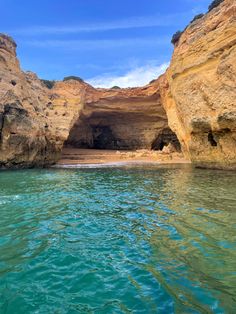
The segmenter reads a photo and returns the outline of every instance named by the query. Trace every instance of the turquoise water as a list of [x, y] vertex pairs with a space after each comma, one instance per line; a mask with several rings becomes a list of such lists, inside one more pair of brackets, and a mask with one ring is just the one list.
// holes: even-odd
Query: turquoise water
[[15, 313], [19, 314], [38, 313], [207, 313], [235, 313], [236, 305], [236, 234], [235, 230], [236, 214], [236, 174], [232, 172], [201, 170], [193, 169], [189, 166], [160, 168], [147, 166], [128, 168], [27, 170], [14, 172], [8, 171], [0, 173], [0, 313]]

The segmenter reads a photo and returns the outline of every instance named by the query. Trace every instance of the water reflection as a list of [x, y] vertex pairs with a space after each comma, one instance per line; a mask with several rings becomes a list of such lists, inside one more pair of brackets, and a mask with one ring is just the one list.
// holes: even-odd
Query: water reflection
[[165, 174], [164, 186], [157, 186], [162, 192], [156, 200], [155, 212], [158, 216], [158, 223], [152, 218], [153, 224], [150, 229], [150, 240], [154, 253], [152, 258], [153, 264], [158, 263], [158, 269], [150, 266], [150, 270], [158, 281], [162, 281], [166, 288], [176, 301], [177, 309], [183, 310], [183, 305], [202, 312], [222, 312], [233, 313], [236, 305], [236, 279], [235, 275], [236, 257], [235, 209], [236, 201], [236, 182], [234, 173], [216, 172], [189, 168], [183, 171]]
[[157, 168], [147, 167], [143, 168], [62, 170], [52, 170], [8, 172], [0, 174], [0, 313], [32, 313], [72, 312], [86, 313], [233, 313], [236, 305], [235, 250], [235, 226], [236, 178], [233, 172], [197, 170], [189, 166], [177, 168], [173, 167]]

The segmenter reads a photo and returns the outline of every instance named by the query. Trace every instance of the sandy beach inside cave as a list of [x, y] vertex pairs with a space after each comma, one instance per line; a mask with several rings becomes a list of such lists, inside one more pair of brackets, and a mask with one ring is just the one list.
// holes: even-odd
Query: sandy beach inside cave
[[185, 159], [181, 153], [174, 152], [172, 153], [167, 153], [159, 151], [142, 150], [130, 151], [103, 150], [92, 149], [64, 148], [62, 154], [61, 158], [56, 165], [76, 165], [83, 164], [81, 165], [102, 164], [100, 165], [107, 164], [137, 163], [170, 164], [189, 163], [189, 161]]

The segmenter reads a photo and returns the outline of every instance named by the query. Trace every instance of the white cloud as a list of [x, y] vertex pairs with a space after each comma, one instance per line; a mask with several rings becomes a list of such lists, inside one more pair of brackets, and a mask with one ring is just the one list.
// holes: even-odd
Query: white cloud
[[127, 72], [126, 74], [118, 76], [114, 75], [104, 74], [87, 80], [90, 84], [96, 87], [110, 88], [114, 86], [118, 86], [123, 88], [130, 87], [135, 87], [147, 85], [151, 80], [155, 79], [163, 73], [164, 73], [167, 68], [169, 64], [168, 63], [164, 63], [160, 65], [155, 65], [152, 63], [141, 67], [137, 67]]
[[181, 22], [181, 18], [187, 17], [187, 12], [180, 14], [159, 15], [147, 16], [140, 16], [132, 17], [125, 19], [118, 20], [105, 22], [98, 22], [93, 24], [89, 24], [56, 26], [42, 26], [44, 25], [33, 26], [26, 28], [21, 28], [13, 30], [9, 30], [11, 33], [21, 35], [50, 35], [48, 34], [59, 35], [72, 34], [88, 32], [97, 32], [113, 30], [126, 29], [134, 28], [153, 27], [164, 26], [177, 25]]
[[150, 47], [155, 47], [159, 45], [169, 44], [170, 40], [168, 36], [158, 37], [142, 38], [130, 38], [110, 39], [106, 39], [96, 40], [98, 39], [90, 40], [85, 39], [77, 40], [56, 40], [52, 39], [46, 40], [24, 40], [20, 43], [32, 46], [42, 48], [55, 48], [66, 49], [70, 51], [73, 50], [85, 50], [102, 49], [102, 50], [111, 48], [130, 47], [130, 46], [135, 47], [141, 46]]

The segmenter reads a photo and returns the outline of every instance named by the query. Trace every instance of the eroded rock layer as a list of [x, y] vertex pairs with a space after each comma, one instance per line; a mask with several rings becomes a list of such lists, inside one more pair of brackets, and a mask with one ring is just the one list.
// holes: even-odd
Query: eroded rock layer
[[58, 152], [58, 149], [53, 135], [47, 127], [47, 120], [44, 111], [45, 96], [41, 84], [31, 84], [30, 76], [24, 74], [20, 69], [15, 50], [16, 46], [15, 42], [9, 37], [2, 35], [0, 37], [0, 166], [12, 167], [17, 166], [24, 166], [41, 165], [45, 163], [49, 164], [53, 162]]
[[232, 169], [236, 169], [236, 46], [236, 2], [233, 0], [225, 0], [221, 4], [206, 15], [192, 23], [185, 31], [176, 45], [170, 66], [166, 74], [160, 80], [160, 88], [164, 106], [166, 110], [170, 127], [177, 135], [181, 143], [185, 155], [189, 157], [194, 164], [201, 167]]
[[[5, 35], [0, 35], [0, 167], [22, 167], [45, 166], [55, 163], [58, 159], [65, 142], [70, 146], [95, 148], [116, 149], [152, 148], [153, 143], [157, 143], [157, 138], [161, 139], [159, 146], [167, 145], [171, 142], [176, 142], [176, 136], [168, 129], [167, 117], [160, 100], [159, 86], [157, 81], [150, 85], [140, 88], [114, 89], [96, 89], [81, 80], [71, 80], [60, 82], [56, 82], [52, 89], [48, 89], [36, 75], [30, 72], [24, 73], [20, 68], [16, 55], [16, 45], [12, 39]], [[162, 130], [169, 130], [168, 135]]]
[[70, 130], [73, 124], [73, 119], [78, 117], [86, 84], [76, 84], [76, 90], [73, 88], [75, 83], [71, 82], [63, 83], [63, 88], [60, 88], [60, 83], [56, 84], [55, 89], [51, 90], [47, 89], [37, 77], [36, 75], [30, 72], [24, 73], [20, 68], [19, 63], [16, 57], [16, 43], [9, 37], [2, 34], [0, 37], [0, 167], [12, 168], [17, 167], [24, 167], [45, 166], [55, 163], [59, 158], [64, 142], [67, 138]]
[[[66, 144], [76, 147], [81, 147], [105, 149], [130, 149], [147, 148], [151, 149], [154, 142], [164, 128], [168, 128], [168, 124], [166, 114], [161, 103], [160, 98], [159, 85], [156, 83], [140, 88], [116, 89], [92, 89], [86, 94], [84, 107], [79, 117], [71, 131]], [[170, 143], [173, 139], [167, 136], [166, 141]], [[173, 138], [176, 139], [174, 133]]]
[[236, 169], [236, 22], [236, 1], [226, 0], [202, 17], [193, 21], [175, 42], [175, 47], [170, 66], [165, 74], [145, 87], [121, 89], [96, 89], [81, 80], [71, 80], [55, 83], [52, 89], [48, 89], [34, 73], [21, 71], [16, 55], [16, 43], [9, 37], [0, 33], [0, 167], [22, 167], [45, 166], [56, 163], [64, 146], [113, 149], [161, 149], [170, 143], [177, 151], [181, 147], [186, 157], [197, 166], [228, 169]]

